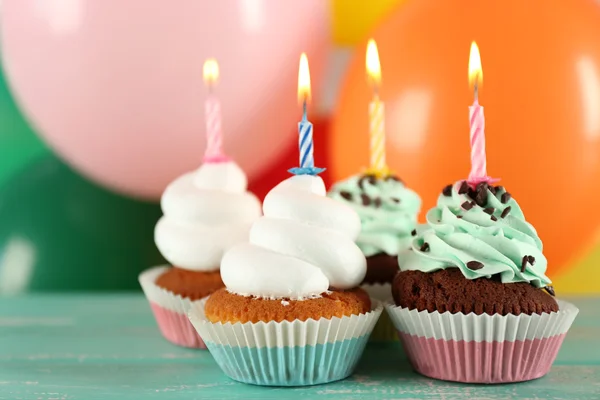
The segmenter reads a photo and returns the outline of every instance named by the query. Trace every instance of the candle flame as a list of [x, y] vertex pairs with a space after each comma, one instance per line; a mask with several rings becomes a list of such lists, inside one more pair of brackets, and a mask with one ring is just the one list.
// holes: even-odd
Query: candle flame
[[302, 53], [300, 58], [298, 80], [298, 99], [300, 103], [306, 102], [310, 102], [311, 96], [311, 87], [309, 67], [308, 61], [306, 53]]
[[379, 86], [381, 82], [381, 70], [380, 63], [377, 46], [374, 39], [370, 39], [367, 46], [366, 57], [366, 68], [368, 76], [371, 81], [375, 86]]
[[203, 67], [203, 77], [206, 84], [209, 85], [213, 84], [217, 82], [219, 77], [219, 67], [218, 63], [215, 58], [210, 58], [205, 61]]
[[479, 88], [482, 84], [483, 80], [483, 75], [480, 55], [478, 47], [474, 40], [471, 44], [469, 60], [469, 83], [470, 87], [478, 86]]

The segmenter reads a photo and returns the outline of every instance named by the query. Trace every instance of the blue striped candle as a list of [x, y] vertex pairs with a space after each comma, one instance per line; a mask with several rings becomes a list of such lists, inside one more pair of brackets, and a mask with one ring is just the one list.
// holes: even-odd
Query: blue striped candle
[[299, 167], [290, 169], [289, 172], [298, 175], [317, 175], [325, 169], [314, 167], [313, 142], [313, 124], [307, 120], [307, 104], [311, 94], [310, 85], [310, 74], [306, 54], [302, 53], [300, 61], [298, 80], [298, 97], [303, 106], [303, 115], [301, 120], [298, 124], [299, 140]]
[[300, 161], [300, 168], [314, 168], [313, 143], [313, 125], [307, 118], [306, 105], [306, 101], [303, 104], [303, 115], [302, 120], [298, 123], [299, 137]]

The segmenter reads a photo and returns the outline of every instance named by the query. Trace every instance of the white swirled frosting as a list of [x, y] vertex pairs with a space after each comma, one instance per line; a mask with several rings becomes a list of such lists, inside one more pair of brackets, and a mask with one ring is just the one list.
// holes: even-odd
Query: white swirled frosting
[[362, 282], [366, 272], [366, 263], [364, 255], [354, 242], [360, 233], [361, 225], [359, 216], [347, 205], [325, 197], [326, 191], [324, 181], [319, 176], [299, 175], [285, 180], [269, 192], [264, 201], [263, 208], [264, 215], [254, 223], [250, 231], [249, 243], [237, 245], [226, 253], [222, 261], [221, 276], [228, 290], [236, 294], [270, 298], [284, 298], [299, 299], [317, 297], [331, 288], [342, 289], [354, 288]]
[[234, 245], [246, 241], [251, 224], [260, 216], [260, 202], [255, 196], [247, 191], [247, 178], [238, 165], [231, 161], [219, 163], [205, 163], [198, 170], [182, 175], [168, 186], [162, 196], [161, 205], [164, 215], [157, 224], [155, 230], [155, 242], [162, 255], [174, 266], [191, 270], [206, 271], [218, 270], [225, 251]]

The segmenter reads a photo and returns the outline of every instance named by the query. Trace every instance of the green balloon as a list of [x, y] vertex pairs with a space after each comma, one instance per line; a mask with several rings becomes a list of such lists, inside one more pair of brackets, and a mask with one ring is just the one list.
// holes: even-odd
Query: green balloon
[[0, 70], [0, 149], [2, 149], [2, 157], [0, 157], [0, 185], [7, 181], [12, 175], [37, 158], [50, 152], [46, 145], [39, 139], [20, 112], [9, 90], [4, 74]]
[[139, 289], [137, 275], [145, 269], [165, 262], [154, 244], [153, 235], [155, 225], [161, 214], [160, 206], [120, 196], [97, 186], [80, 176], [52, 155], [46, 155], [26, 168], [7, 182], [0, 190], [0, 292], [42, 291]]

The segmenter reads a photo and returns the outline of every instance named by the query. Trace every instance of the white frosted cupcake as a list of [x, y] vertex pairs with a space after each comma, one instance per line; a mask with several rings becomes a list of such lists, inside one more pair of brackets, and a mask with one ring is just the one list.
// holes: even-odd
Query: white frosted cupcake
[[161, 332], [170, 341], [181, 346], [206, 348], [190, 324], [186, 314], [192, 303], [212, 293], [223, 286], [219, 270], [224, 252], [236, 244], [246, 241], [251, 223], [260, 216], [260, 203], [256, 197], [247, 191], [247, 178], [241, 169], [232, 161], [203, 163], [198, 170], [182, 175], [169, 185], [162, 196], [161, 203], [164, 214], [155, 227], [155, 244], [173, 267], [162, 266], [147, 270], [140, 275], [139, 280], [152, 308]]
[[360, 219], [350, 207], [327, 198], [324, 182], [319, 176], [299, 175], [283, 181], [266, 196], [263, 208], [265, 215], [253, 224], [250, 234], [250, 242], [233, 247], [223, 258], [221, 274], [227, 289], [221, 289], [192, 307], [190, 318], [219, 365], [228, 376], [242, 382], [263, 385], [287, 386], [310, 385], [343, 379], [351, 374], [362, 352], [382, 308], [378, 302], [371, 303], [368, 295], [359, 286], [366, 272], [366, 260], [354, 241], [360, 232]]

